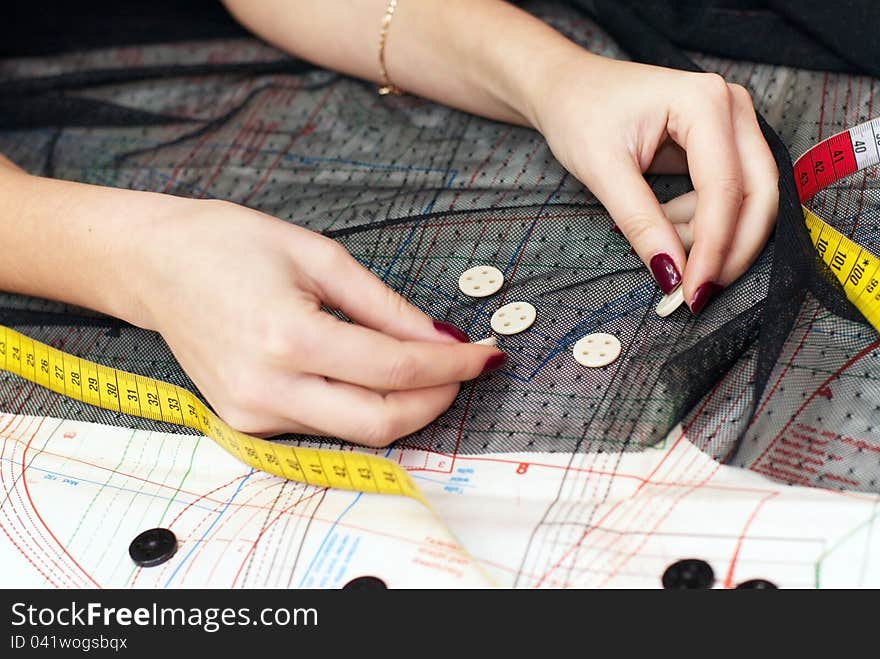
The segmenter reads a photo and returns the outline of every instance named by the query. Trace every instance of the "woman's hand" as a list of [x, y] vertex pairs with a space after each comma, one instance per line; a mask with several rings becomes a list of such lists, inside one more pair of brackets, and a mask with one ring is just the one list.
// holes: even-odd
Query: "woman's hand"
[[[359, 264], [337, 242], [258, 212], [226, 202], [187, 201], [185, 213], [175, 204], [173, 212], [144, 226], [138, 267], [143, 271], [133, 323], [160, 331], [180, 363], [221, 417], [243, 432], [266, 435], [290, 432], [332, 436], [379, 447], [425, 426], [450, 406], [461, 383], [503, 364], [507, 355], [491, 347], [466, 343], [467, 337], [453, 326], [432, 321]], [[322, 305], [340, 310], [359, 324], [346, 323], [322, 310]]]
[[[451, 405], [461, 383], [504, 365], [506, 355], [492, 347], [471, 344], [459, 329], [425, 316], [359, 264], [335, 241], [258, 212], [226, 202], [183, 199], [168, 195], [104, 187], [31, 176], [0, 157], [0, 288], [92, 308], [162, 334], [183, 368], [221, 417], [239, 430], [264, 436], [292, 432], [332, 436], [375, 447], [387, 444], [428, 424]], [[343, 322], [321, 308], [340, 310], [358, 324]]]
[[[555, 156], [601, 200], [666, 293], [683, 281], [685, 299], [696, 314], [715, 291], [739, 277], [755, 259], [772, 229], [778, 202], [776, 165], [759, 129], [748, 92], [714, 74], [697, 74], [609, 59], [589, 53], [534, 16], [506, 2], [495, 0], [421, 0], [399, 4], [389, 25], [384, 56], [389, 79], [404, 90], [463, 110], [504, 121], [534, 126], [544, 134]], [[317, 2], [303, 0], [224, 0], [229, 9], [257, 34], [304, 59], [385, 85], [377, 61], [378, 28], [387, 6], [385, 0]], [[673, 226], [642, 176], [649, 169], [658, 173], [683, 173], [689, 169], [697, 195], [670, 210], [680, 226]], [[692, 238], [693, 244], [689, 259], [685, 254]]]
[[[609, 59], [583, 52], [576, 58], [569, 53], [558, 66], [549, 67], [544, 81], [532, 90], [529, 117], [544, 135], [557, 159], [598, 197], [666, 293], [682, 282], [686, 303], [697, 314], [714, 294], [743, 274], [759, 254], [774, 225], [778, 204], [777, 167], [758, 125], [749, 92], [739, 85], [729, 84], [716, 74], [693, 73]], [[662, 207], [643, 177], [643, 173], [689, 173], [695, 190]]]

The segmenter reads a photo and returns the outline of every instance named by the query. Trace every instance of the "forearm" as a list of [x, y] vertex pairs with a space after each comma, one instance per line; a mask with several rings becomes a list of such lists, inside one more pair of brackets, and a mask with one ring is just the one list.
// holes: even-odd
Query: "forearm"
[[141, 255], [146, 246], [142, 242], [150, 222], [171, 212], [171, 207], [188, 201], [170, 196], [87, 185], [36, 177], [10, 167], [0, 167], [0, 290], [59, 300], [100, 311], [139, 324], [143, 317], [133, 279], [137, 277]]
[[[586, 56], [585, 52], [542, 21], [502, 0], [399, 0], [387, 36], [385, 60], [390, 80], [401, 89], [463, 110], [502, 121], [527, 125], [534, 124], [531, 96], [536, 85], [549, 69], [569, 58]], [[228, 8], [244, 25], [269, 42], [306, 60], [361, 78], [379, 82], [378, 46], [381, 23], [388, 0], [363, 0], [356, 2], [341, 0], [223, 0]]]

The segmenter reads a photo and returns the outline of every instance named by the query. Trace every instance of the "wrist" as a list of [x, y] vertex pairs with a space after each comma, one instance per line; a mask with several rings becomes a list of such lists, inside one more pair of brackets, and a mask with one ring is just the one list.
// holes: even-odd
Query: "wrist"
[[[560, 112], [561, 108], [570, 105], [571, 98], [589, 98], [590, 92], [584, 93], [583, 87], [586, 80], [594, 93], [600, 86], [604, 66], [609, 60], [576, 46], [574, 50], [557, 50], [539, 59], [534, 64], [532, 70], [520, 78], [522, 111], [529, 121], [529, 125], [546, 137], [552, 119]], [[602, 102], [597, 96], [594, 102]]]
[[[435, 100], [452, 107], [500, 121], [534, 127], [537, 90], [543, 77], [561, 63], [583, 55], [587, 52], [538, 18], [506, 1], [498, 0], [420, 0], [416, 2], [399, 2], [389, 28], [385, 56], [390, 82], [407, 92]], [[376, 63], [374, 76], [380, 69]]]
[[161, 275], [163, 260], [169, 260], [170, 250], [179, 250], [182, 246], [173, 244], [172, 231], [174, 218], [184, 214], [188, 207], [198, 202], [184, 198], [163, 194], [52, 181], [70, 187], [74, 203], [68, 214], [65, 232], [75, 253], [71, 257], [71, 265], [79, 275], [62, 285], [61, 299], [119, 318], [139, 327], [155, 330], [156, 326], [153, 310], [153, 296], [165, 296]]
[[96, 186], [45, 178], [3, 168], [0, 174], [0, 234], [5, 238], [0, 245], [0, 290], [57, 300], [109, 314], [140, 326], [150, 327], [150, 320], [145, 311], [142, 281], [148, 272], [146, 254], [150, 249], [150, 230], [155, 219], [172, 214], [172, 209], [192, 201], [164, 195]]
[[131, 192], [139, 197], [127, 200], [135, 210], [126, 217], [126, 236], [117, 242], [108, 264], [114, 284], [105, 295], [106, 312], [144, 329], [159, 331], [162, 324], [163, 312], [168, 308], [180, 286], [178, 267], [199, 236], [192, 226], [199, 211], [213, 204], [225, 203], [206, 200], [195, 200], [157, 193]]
[[504, 105], [521, 118], [520, 123], [541, 131], [540, 118], [548, 96], [561, 72], [570, 69], [575, 62], [579, 65], [601, 58], [590, 53], [539, 19], [519, 9], [513, 8], [519, 15], [510, 21], [510, 30], [504, 29], [505, 39], [483, 39], [481, 56], [473, 60], [482, 70], [479, 74], [488, 94]]

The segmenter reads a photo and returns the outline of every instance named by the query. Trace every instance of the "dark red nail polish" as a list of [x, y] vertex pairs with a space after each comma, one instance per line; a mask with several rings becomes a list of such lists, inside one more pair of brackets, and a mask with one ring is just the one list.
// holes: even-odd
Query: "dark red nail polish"
[[441, 333], [452, 337], [461, 342], [469, 343], [470, 339], [463, 331], [451, 324], [441, 321], [434, 320], [433, 324], [436, 330]]
[[622, 234], [622, 230], [617, 226], [619, 225], [613, 224], [612, 229], [615, 233]]
[[713, 282], [706, 282], [699, 287], [694, 294], [689, 305], [694, 315], [699, 314], [709, 301], [712, 298], [721, 290], [721, 286]]
[[658, 253], [650, 259], [650, 269], [654, 277], [664, 294], [668, 294], [680, 284], [682, 279], [680, 273], [671, 257], [664, 253]]
[[482, 375], [501, 368], [508, 360], [508, 355], [505, 353], [499, 353], [494, 355], [493, 355], [487, 360], [481, 373]]

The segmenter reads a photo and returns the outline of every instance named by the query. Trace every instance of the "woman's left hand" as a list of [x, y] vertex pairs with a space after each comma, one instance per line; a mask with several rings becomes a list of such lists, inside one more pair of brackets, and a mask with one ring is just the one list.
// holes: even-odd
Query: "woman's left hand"
[[[544, 135], [557, 159], [600, 200], [666, 293], [681, 283], [690, 309], [697, 314], [714, 294], [744, 273], [760, 252], [774, 225], [778, 203], [778, 170], [759, 127], [749, 92], [741, 86], [727, 83], [717, 74], [687, 72], [604, 58], [583, 51], [581, 57], [569, 57], [562, 65], [553, 67], [543, 83], [534, 88], [530, 119]], [[644, 173], [690, 173], [695, 191], [662, 207], [644, 177]]]

